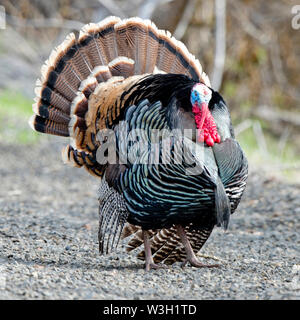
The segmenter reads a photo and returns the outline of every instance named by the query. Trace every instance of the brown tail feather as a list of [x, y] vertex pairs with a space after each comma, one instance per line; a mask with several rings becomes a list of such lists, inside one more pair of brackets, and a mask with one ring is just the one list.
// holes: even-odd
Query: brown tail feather
[[107, 65], [109, 62], [118, 57], [118, 53], [116, 41], [116, 36], [114, 28], [115, 24], [116, 24], [121, 21], [121, 19], [117, 17], [108, 17], [102, 21], [97, 24], [98, 28], [97, 28], [95, 36], [97, 40], [98, 46], [101, 49], [104, 65]]
[[82, 92], [88, 100], [89, 97], [94, 91], [98, 84], [98, 83], [97, 79], [93, 76], [92, 77], [93, 73], [92, 71], [92, 75], [87, 78], [87, 79], [82, 82], [79, 88], [79, 92]]
[[[68, 80], [67, 75], [67, 74], [58, 73], [55, 71], [53, 66], [46, 71], [45, 72], [45, 80], [42, 82], [47, 86], [58, 92], [63, 96], [69, 101], [72, 101], [77, 91], [77, 86], [79, 82], [79, 80], [77, 83], [73, 81], [74, 76], [71, 73], [71, 79]], [[42, 81], [43, 79], [43, 71], [42, 73]], [[75, 80], [77, 79], [76, 77]]]
[[92, 75], [97, 79], [98, 83], [104, 82], [111, 78], [112, 76], [112, 75], [108, 67], [109, 66], [97, 66], [93, 71]]
[[54, 122], [54, 121], [46, 119], [37, 115], [36, 116], [32, 116], [29, 121], [29, 123], [33, 130], [44, 133], [51, 134], [68, 137], [69, 133], [68, 126], [64, 124]]
[[70, 116], [66, 115], [66, 114], [61, 112], [56, 108], [50, 105], [41, 105], [36, 103], [33, 107], [33, 110], [34, 108], [36, 114], [41, 116], [42, 118], [46, 118], [55, 122], [56, 123], [58, 123], [65, 124], [67, 127], [70, 121]]
[[102, 177], [103, 174], [105, 169], [105, 166], [101, 166], [96, 160], [95, 156], [92, 154], [86, 153], [82, 151], [75, 150], [72, 146], [68, 145], [62, 150], [62, 158], [64, 162], [72, 165], [76, 167], [83, 167], [91, 174], [97, 177]]
[[108, 64], [108, 67], [112, 76], [122, 76], [125, 78], [127, 78], [134, 75], [134, 64], [135, 64], [133, 60], [126, 57], [119, 57], [115, 59]]
[[44, 103], [48, 104], [55, 108], [65, 114], [68, 115], [70, 114], [70, 101], [68, 100], [54, 89], [52, 89], [47, 86], [43, 87], [36, 87], [35, 92], [37, 96], [38, 104], [38, 106]]

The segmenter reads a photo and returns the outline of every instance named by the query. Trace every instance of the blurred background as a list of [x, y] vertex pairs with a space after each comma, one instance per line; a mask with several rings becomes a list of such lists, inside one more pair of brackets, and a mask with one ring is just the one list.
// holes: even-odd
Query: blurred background
[[27, 124], [28, 119], [32, 113], [31, 106], [33, 102], [35, 81], [40, 75], [40, 67], [48, 57], [52, 49], [63, 41], [66, 35], [71, 32], [78, 32], [83, 25], [90, 22], [97, 22], [110, 15], [115, 15], [123, 18], [137, 16], [153, 20], [158, 28], [167, 29], [172, 32], [177, 39], [183, 41], [191, 53], [197, 57], [211, 80], [213, 88], [220, 91], [230, 108], [237, 136], [249, 159], [251, 169], [267, 171], [272, 176], [279, 176], [287, 181], [300, 182], [300, 6], [299, 1], [277, 0], [273, 1], [245, 0], [160, 0], [51, 0], [0, 0], [0, 145], [36, 144], [51, 138], [34, 133]]

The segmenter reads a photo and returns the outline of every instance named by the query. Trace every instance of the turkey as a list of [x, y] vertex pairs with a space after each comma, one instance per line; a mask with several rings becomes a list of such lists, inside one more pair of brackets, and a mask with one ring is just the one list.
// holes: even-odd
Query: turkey
[[101, 254], [106, 254], [117, 248], [121, 239], [126, 242], [127, 252], [134, 251], [138, 258], [145, 261], [146, 270], [154, 269], [177, 262], [188, 263], [196, 267], [214, 267], [203, 263], [195, 256], [209, 237], [215, 225], [227, 229], [231, 214], [236, 210], [246, 185], [248, 170], [247, 160], [235, 137], [228, 108], [220, 94], [212, 89], [208, 78], [197, 59], [189, 53], [184, 44], [174, 39], [169, 32], [158, 29], [151, 21], [134, 18], [122, 20], [116, 17], [110, 17], [96, 24], [91, 23], [83, 27], [77, 38], [72, 32], [52, 53], [41, 69], [41, 78], [37, 80], [35, 92], [34, 114], [29, 121], [32, 128], [38, 132], [71, 138], [69, 143], [62, 152], [63, 160], [76, 167], [83, 167], [99, 180], [99, 250]]

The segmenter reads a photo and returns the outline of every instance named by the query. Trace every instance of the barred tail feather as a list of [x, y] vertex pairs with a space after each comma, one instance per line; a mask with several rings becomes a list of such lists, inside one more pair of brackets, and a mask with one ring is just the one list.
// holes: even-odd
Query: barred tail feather
[[97, 162], [95, 161], [95, 157], [92, 155], [88, 153], [75, 149], [70, 145], [68, 145], [62, 149], [62, 158], [65, 164], [70, 164], [75, 167], [83, 167], [92, 175], [96, 177], [102, 177], [103, 174], [105, 169], [105, 166], [101, 165]]
[[36, 116], [32, 116], [29, 120], [29, 124], [32, 129], [39, 132], [61, 136], [68, 137], [69, 133], [67, 125], [66, 125], [52, 121], [53, 120], [46, 119], [37, 115]]

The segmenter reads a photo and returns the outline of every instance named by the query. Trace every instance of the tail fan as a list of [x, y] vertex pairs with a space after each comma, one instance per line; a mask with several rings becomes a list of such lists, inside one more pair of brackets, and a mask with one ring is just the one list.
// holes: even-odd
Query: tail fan
[[[69, 34], [64, 42], [52, 51], [49, 58], [41, 68], [41, 78], [37, 82], [35, 103], [32, 108], [36, 115], [31, 118], [30, 123], [35, 131], [62, 136], [72, 136], [73, 132], [70, 127], [71, 118], [75, 115], [82, 130], [84, 130], [85, 116], [89, 108], [86, 100], [81, 99], [84, 87], [87, 92], [92, 93], [100, 82], [104, 82], [115, 76], [121, 76], [126, 79], [130, 76], [158, 72], [185, 74], [197, 81], [201, 81], [209, 85], [209, 81], [199, 62], [187, 49], [184, 44], [172, 37], [169, 32], [157, 28], [151, 21], [138, 18], [133, 18], [122, 20], [116, 17], [109, 17], [96, 24], [91, 23], [83, 27], [77, 40], [73, 33]], [[80, 98], [80, 111], [74, 112], [72, 108]], [[87, 88], [84, 84], [88, 78], [91, 85]], [[87, 99], [89, 94], [84, 94]]]

